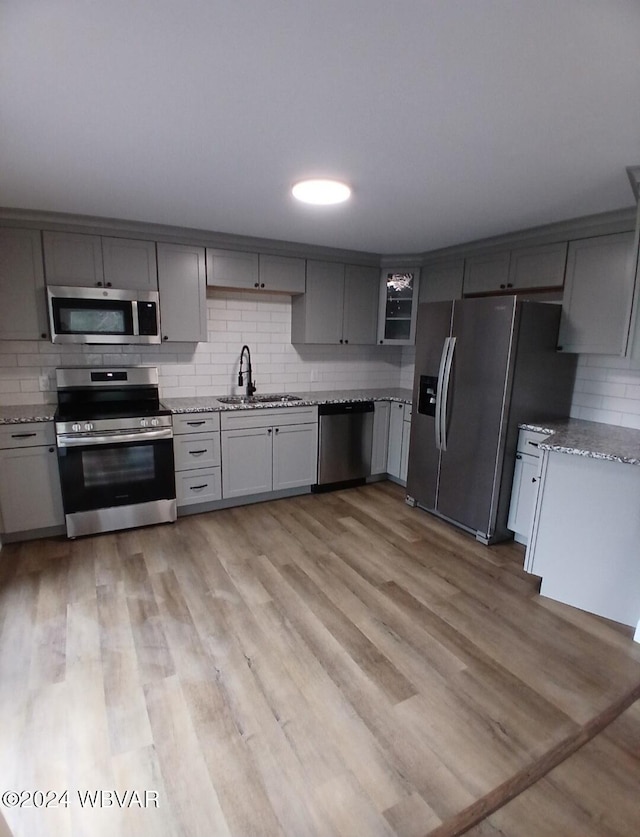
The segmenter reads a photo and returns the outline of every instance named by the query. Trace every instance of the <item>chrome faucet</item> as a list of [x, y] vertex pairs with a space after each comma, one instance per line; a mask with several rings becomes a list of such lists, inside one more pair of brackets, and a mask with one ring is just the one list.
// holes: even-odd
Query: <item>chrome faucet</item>
[[[252, 371], [250, 350], [248, 346], [246, 344], [242, 348], [240, 358], [240, 366], [238, 376], [238, 385], [243, 387], [244, 381], [243, 375], [247, 374], [246, 389], [246, 396], [250, 397], [256, 392], [256, 387], [252, 379]], [[247, 360], [247, 368], [244, 373], [242, 368], [245, 354], [246, 353]]]

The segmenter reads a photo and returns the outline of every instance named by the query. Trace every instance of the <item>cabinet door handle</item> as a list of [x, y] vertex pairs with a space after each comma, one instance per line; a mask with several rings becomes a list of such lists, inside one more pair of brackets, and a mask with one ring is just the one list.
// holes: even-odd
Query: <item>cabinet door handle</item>
[[51, 453], [54, 453], [56, 449], [53, 447], [51, 447], [47, 450]]
[[537, 482], [537, 478], [536, 477], [532, 477], [532, 480], [531, 478], [532, 483], [536, 483]]
[[536, 448], [538, 448], [540, 443], [532, 441], [529, 441], [526, 443]]
[[206, 449], [197, 449], [199, 450], [187, 451], [191, 455], [197, 456], [206, 453]]
[[279, 433], [279, 428], [275, 428], [275, 432], [276, 434]]
[[270, 435], [272, 432], [272, 428], [268, 428], [267, 431], [268, 434]]
[[208, 487], [208, 484], [200, 484], [202, 485], [190, 486], [190, 490], [194, 491], [198, 491]]
[[186, 422], [187, 426], [195, 427], [203, 425], [206, 423], [204, 419], [199, 421], [192, 421]]
[[516, 454], [516, 458], [517, 460], [521, 460], [522, 459], [522, 455], [520, 454]]
[[26, 433], [23, 433], [11, 434], [11, 438], [19, 439], [35, 437], [37, 434], [34, 432], [30, 432]]

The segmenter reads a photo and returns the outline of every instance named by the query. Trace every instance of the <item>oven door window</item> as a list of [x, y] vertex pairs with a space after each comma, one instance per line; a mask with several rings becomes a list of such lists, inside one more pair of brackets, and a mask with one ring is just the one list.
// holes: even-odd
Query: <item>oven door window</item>
[[58, 450], [64, 509], [66, 514], [163, 499], [173, 499], [175, 495], [173, 444], [171, 440], [152, 441], [64, 448]]
[[108, 300], [52, 298], [52, 306], [55, 332], [60, 335], [133, 335], [133, 313], [131, 300]]

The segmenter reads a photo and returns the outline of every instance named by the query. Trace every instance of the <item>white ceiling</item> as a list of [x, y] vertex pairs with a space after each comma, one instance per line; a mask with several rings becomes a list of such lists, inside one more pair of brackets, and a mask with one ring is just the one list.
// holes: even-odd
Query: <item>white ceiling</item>
[[[0, 0], [0, 205], [105, 216], [384, 253], [418, 252], [549, 222], [629, 206], [634, 201], [624, 167], [640, 164], [640, 2], [633, 0], [270, 0]], [[355, 192], [350, 204], [331, 209], [296, 206], [288, 191], [293, 181], [308, 174], [346, 177]]]

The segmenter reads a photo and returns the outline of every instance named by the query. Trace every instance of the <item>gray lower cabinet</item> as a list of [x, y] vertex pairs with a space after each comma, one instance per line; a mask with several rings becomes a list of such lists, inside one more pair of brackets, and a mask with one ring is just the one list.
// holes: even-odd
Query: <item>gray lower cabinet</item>
[[221, 499], [221, 470], [220, 417], [218, 412], [173, 416], [174, 434], [174, 453], [176, 476], [176, 491], [178, 509], [186, 509], [190, 506], [213, 502]]
[[38, 422], [0, 427], [0, 531], [3, 535], [36, 534], [40, 531], [65, 526], [53, 422]]
[[378, 401], [374, 403], [374, 413], [372, 447], [371, 464], [371, 475], [383, 474], [387, 472], [388, 442], [389, 438], [389, 424], [391, 405], [389, 401]]
[[5, 228], [0, 230], [0, 323], [0, 339], [9, 340], [36, 340], [48, 338], [48, 330], [44, 288], [44, 279], [41, 234], [39, 230]]
[[223, 485], [222, 494], [225, 499], [313, 485], [317, 480], [317, 440], [318, 436], [317, 407], [308, 407], [223, 413], [221, 417], [222, 479]]
[[158, 286], [156, 260], [156, 245], [153, 241], [72, 233], [45, 231], [43, 237], [46, 282], [50, 285], [89, 287], [93, 286], [137, 290], [156, 290]]
[[638, 629], [640, 622], [640, 562], [638, 558], [638, 526], [640, 503], [640, 466], [554, 451], [545, 451], [542, 458], [541, 478], [530, 541], [526, 552], [526, 570], [542, 578], [541, 595]]
[[546, 438], [546, 434], [524, 430], [520, 430], [518, 439], [510, 505], [507, 525], [514, 533], [514, 540], [519, 543], [527, 545], [529, 539], [533, 521], [533, 516], [540, 478], [541, 458], [538, 446], [541, 441]]
[[387, 473], [395, 480], [406, 486], [408, 464], [411, 418], [411, 404], [392, 403], [390, 413], [387, 467]]
[[600, 236], [570, 242], [568, 250], [566, 275], [559, 340], [559, 350], [574, 353], [593, 353], [611, 355], [621, 355], [625, 353], [630, 320], [635, 278], [632, 271], [634, 232], [627, 232], [612, 235]]
[[449, 261], [437, 262], [423, 265], [421, 272], [421, 278], [419, 296], [419, 302], [449, 301], [462, 298], [463, 289], [464, 263], [463, 258]]
[[269, 255], [247, 252], [213, 248], [207, 248], [206, 254], [207, 266], [207, 285], [214, 287], [248, 290], [258, 290], [296, 294], [305, 293], [305, 260], [301, 258]]
[[312, 260], [307, 260], [306, 290], [304, 294], [292, 300], [292, 344], [335, 344], [372, 345], [376, 343], [378, 300], [378, 268]]
[[162, 342], [207, 342], [206, 283], [205, 250], [200, 247], [185, 245], [158, 243], [157, 250]]

